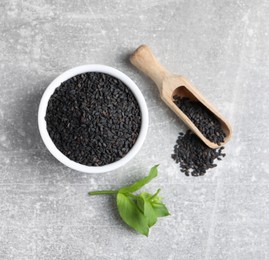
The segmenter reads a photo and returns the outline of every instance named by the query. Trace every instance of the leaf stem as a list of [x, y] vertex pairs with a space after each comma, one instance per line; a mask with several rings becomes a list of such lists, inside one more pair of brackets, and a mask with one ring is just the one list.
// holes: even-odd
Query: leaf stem
[[152, 195], [150, 199], [153, 200], [156, 196], [157, 198], [158, 193], [159, 195], [160, 189], [158, 189], [155, 194]]
[[104, 195], [117, 194], [118, 192], [118, 190], [102, 190], [100, 191], [87, 192], [89, 193], [87, 194], [91, 196], [96, 195]]
[[132, 198], [137, 199], [137, 196], [131, 193], [126, 193], [126, 195], [131, 197]]

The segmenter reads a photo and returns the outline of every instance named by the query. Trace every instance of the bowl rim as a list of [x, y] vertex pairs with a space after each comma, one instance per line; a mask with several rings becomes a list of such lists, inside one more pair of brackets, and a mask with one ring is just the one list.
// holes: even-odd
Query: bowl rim
[[[88, 65], [83, 65], [72, 68], [64, 72], [54, 79], [45, 90], [43, 94], [39, 105], [38, 114], [38, 126], [41, 137], [45, 145], [52, 155], [59, 161], [68, 167], [77, 171], [87, 173], [102, 173], [112, 171], [124, 165], [132, 159], [138, 152], [142, 146], [145, 140], [148, 128], [148, 111], [146, 103], [143, 95], [138, 87], [127, 75], [120, 71], [116, 69], [109, 66], [98, 64], [86, 64]], [[99, 72], [103, 73], [108, 74], [119, 79], [131, 90], [135, 97], [138, 103], [141, 113], [141, 126], [139, 134], [137, 139], [134, 145], [124, 157], [117, 161], [103, 166], [89, 166], [81, 164], [71, 160], [60, 151], [55, 145], [49, 135], [47, 130], [47, 126], [45, 118], [48, 102], [51, 96], [54, 92], [56, 88], [60, 86], [61, 83], [75, 76], [87, 72]]]

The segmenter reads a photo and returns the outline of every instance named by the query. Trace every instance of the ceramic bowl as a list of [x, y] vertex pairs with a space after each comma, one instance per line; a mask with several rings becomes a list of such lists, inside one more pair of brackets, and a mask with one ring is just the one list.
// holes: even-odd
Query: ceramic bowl
[[[90, 65], [85, 65], [73, 68], [65, 72], [60, 75], [54, 80], [50, 84], [45, 91], [41, 99], [39, 107], [38, 116], [38, 124], [40, 133], [42, 138], [45, 145], [52, 155], [62, 163], [68, 167], [81, 172], [90, 173], [100, 173], [112, 171], [124, 165], [128, 162], [135, 156], [142, 146], [144, 141], [146, 137], [148, 126], [148, 111], [146, 103], [144, 98], [141, 92], [135, 83], [126, 75], [120, 71], [114, 68], [108, 66], [96, 64], [92, 64]], [[57, 87], [61, 86], [61, 83], [79, 74], [87, 72], [99, 72], [108, 74], [120, 80], [131, 90], [135, 97], [139, 105], [141, 113], [142, 119], [140, 132], [136, 141], [136, 142], [130, 150], [124, 157], [117, 161], [103, 166], [89, 166], [81, 164], [71, 160], [66, 156], [59, 150], [57, 148], [50, 137], [47, 128], [45, 118], [48, 102]]]

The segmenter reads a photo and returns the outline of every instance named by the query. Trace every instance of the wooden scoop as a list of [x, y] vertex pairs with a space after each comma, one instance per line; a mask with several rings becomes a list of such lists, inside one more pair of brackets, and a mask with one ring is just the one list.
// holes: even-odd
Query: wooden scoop
[[210, 141], [205, 137], [188, 117], [176, 105], [173, 101], [173, 96], [186, 97], [192, 100], [199, 101], [211, 111], [217, 118], [220, 122], [223, 129], [226, 135], [224, 142], [220, 144], [220, 146], [224, 145], [230, 140], [232, 131], [231, 127], [227, 121], [217, 110], [213, 105], [209, 103], [197, 89], [185, 78], [183, 76], [175, 75], [166, 70], [158, 61], [154, 55], [149, 47], [145, 45], [140, 45], [135, 51], [130, 58], [131, 63], [154, 81], [158, 88], [162, 99], [176, 114], [176, 115], [180, 117], [197, 136], [208, 146], [212, 148], [218, 148], [219, 145]]

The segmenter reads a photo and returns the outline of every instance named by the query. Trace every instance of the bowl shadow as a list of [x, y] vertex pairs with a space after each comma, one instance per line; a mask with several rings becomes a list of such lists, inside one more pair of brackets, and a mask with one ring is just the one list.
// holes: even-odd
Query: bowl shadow
[[38, 127], [38, 114], [39, 104], [42, 96], [45, 90], [52, 80], [53, 79], [48, 79], [43, 81], [37, 86], [34, 89], [31, 93], [27, 93], [27, 95], [20, 104], [19, 108], [21, 112], [20, 113], [21, 118], [18, 120], [15, 119], [15, 125], [17, 120], [20, 122], [20, 126], [16, 126], [21, 129], [25, 136], [21, 136], [20, 141], [16, 145], [16, 149], [27, 152], [25, 153], [30, 157], [27, 159], [31, 160], [34, 158], [35, 161], [41, 161], [49, 162], [51, 166], [51, 164], [58, 164], [58, 162], [49, 152], [46, 148], [41, 138]]

